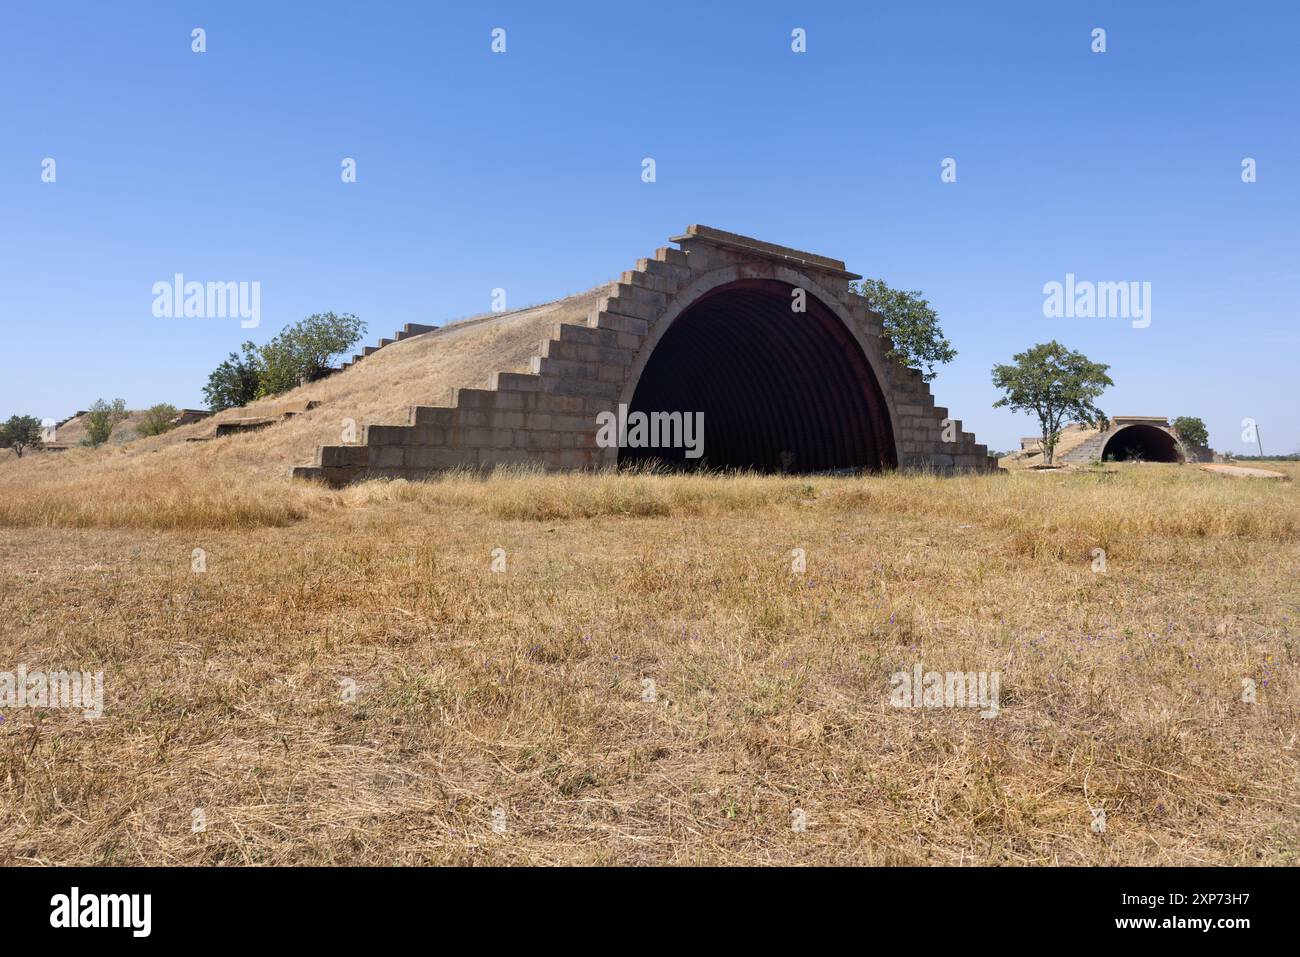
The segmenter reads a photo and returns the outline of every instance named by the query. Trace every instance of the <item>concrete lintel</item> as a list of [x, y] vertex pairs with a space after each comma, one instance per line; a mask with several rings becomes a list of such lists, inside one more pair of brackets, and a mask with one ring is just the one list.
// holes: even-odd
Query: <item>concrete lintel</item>
[[702, 241], [713, 245], [737, 249], [747, 253], [794, 263], [807, 268], [815, 269], [851, 280], [858, 280], [862, 276], [846, 271], [844, 262], [815, 254], [702, 225], [695, 224], [687, 227], [687, 232], [680, 236], [672, 237], [671, 241], [679, 244], [690, 241]]
[[1148, 424], [1163, 427], [1171, 427], [1168, 418], [1164, 416], [1112, 416], [1109, 420], [1113, 426], [1129, 424]]

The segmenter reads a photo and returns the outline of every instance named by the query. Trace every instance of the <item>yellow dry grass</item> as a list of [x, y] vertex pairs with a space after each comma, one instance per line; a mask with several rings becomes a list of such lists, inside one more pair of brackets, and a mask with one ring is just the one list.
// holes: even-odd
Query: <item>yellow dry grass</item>
[[[203, 446], [193, 458], [101, 452], [0, 468], [0, 668], [103, 670], [105, 715], [94, 721], [60, 710], [4, 709], [0, 732], [0, 862], [57, 864], [466, 863], [1292, 864], [1299, 834], [1300, 503], [1295, 482], [1242, 482], [1179, 466], [1127, 465], [1051, 475], [818, 477], [509, 474], [327, 489], [213, 458]], [[917, 664], [938, 671], [1000, 671], [1001, 713], [890, 707], [889, 675]], [[806, 551], [806, 573], [791, 573], [791, 550]], [[193, 549], [206, 552], [206, 572], [191, 571]], [[1106, 549], [1106, 572], [1093, 572], [1094, 548]], [[1256, 682], [1256, 702], [1243, 701], [1243, 678]], [[490, 570], [496, 548], [505, 549], [506, 571]], [[191, 830], [196, 807], [206, 814], [206, 831]], [[791, 829], [795, 809], [805, 812], [807, 831]], [[654, 681], [657, 701], [642, 701], [645, 679]]]
[[[393, 343], [338, 374], [168, 432], [158, 437], [141, 438], [122, 444], [112, 440], [102, 449], [72, 448], [54, 455], [31, 455], [18, 462], [0, 449], [0, 475], [33, 481], [58, 480], [82, 467], [116, 471], [124, 482], [132, 474], [142, 483], [160, 469], [174, 474], [237, 471], [240, 478], [285, 478], [294, 466], [311, 464], [316, 446], [342, 444], [345, 420], [356, 424], [407, 424], [410, 405], [446, 405], [452, 388], [484, 388], [491, 373], [526, 371], [554, 323], [582, 324], [605, 286], [558, 301], [450, 326], [437, 332]], [[310, 401], [320, 405], [263, 431], [199, 443], [186, 440], [211, 436], [218, 421], [279, 415], [282, 410], [300, 410]], [[57, 435], [59, 441], [77, 442], [85, 435], [76, 419]]]

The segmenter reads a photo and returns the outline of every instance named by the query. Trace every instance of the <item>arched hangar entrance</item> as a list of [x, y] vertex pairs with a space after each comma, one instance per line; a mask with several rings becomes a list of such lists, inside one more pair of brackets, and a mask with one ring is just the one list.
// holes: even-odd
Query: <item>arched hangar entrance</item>
[[[439, 329], [410, 326], [357, 359], [415, 336], [429, 336], [424, 345], [432, 356], [455, 336], [457, 360], [448, 404], [410, 407], [405, 424], [367, 423], [362, 442], [317, 447], [315, 462], [295, 467], [293, 475], [337, 485], [377, 477], [420, 479], [452, 469], [489, 470], [524, 465], [555, 472], [604, 469], [654, 458], [676, 467], [801, 472], [846, 469], [927, 469], [938, 473], [996, 471], [997, 462], [934, 397], [922, 373], [893, 361], [882, 318], [849, 285], [858, 278], [838, 259], [696, 224], [613, 281], [555, 302]], [[524, 369], [517, 346], [545, 327], [547, 335]], [[647, 413], [657, 413], [650, 442], [632, 442]], [[470, 387], [466, 379], [481, 359], [485, 388]], [[688, 441], [684, 412], [703, 420], [703, 442], [693, 424]], [[805, 309], [796, 313], [794, 292], [800, 291]]]
[[804, 292], [805, 312], [794, 312], [794, 285], [773, 279], [742, 279], [715, 287], [698, 298], [671, 323], [647, 359], [628, 406], [629, 422], [638, 413], [702, 413], [702, 455], [690, 458], [685, 448], [621, 446], [618, 456], [620, 466], [657, 459], [670, 467], [804, 472], [848, 468], [883, 469], [897, 467], [896, 447], [884, 394], [860, 346], [835, 313], [811, 293]]
[[1179, 463], [1185, 460], [1176, 440], [1169, 432], [1152, 425], [1135, 424], [1121, 428], [1105, 444], [1102, 455], [1102, 461], [1133, 461]]

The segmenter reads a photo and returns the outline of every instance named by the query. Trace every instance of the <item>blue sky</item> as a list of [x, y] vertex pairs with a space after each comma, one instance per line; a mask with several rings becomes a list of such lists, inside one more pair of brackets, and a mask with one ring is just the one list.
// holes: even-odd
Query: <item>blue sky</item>
[[[261, 343], [280, 327], [315, 311], [353, 311], [369, 323], [368, 342], [411, 322], [438, 322], [488, 310], [492, 288], [506, 288], [509, 307], [557, 298], [612, 278], [694, 221], [845, 259], [850, 269], [929, 296], [959, 354], [932, 385], [937, 398], [993, 449], [1035, 432], [1029, 417], [992, 408], [991, 365], [1051, 337], [1110, 365], [1115, 385], [1099, 403], [1109, 414], [1201, 415], [1217, 449], [1243, 451], [1241, 419], [1258, 420], [1266, 452], [1300, 450], [1296, 394], [1300, 268], [1300, 60], [1294, 50], [1300, 7], [1292, 3], [579, 4], [223, 3], [8, 4], [0, 16], [0, 317], [0, 418], [16, 412], [60, 418], [102, 396], [197, 407], [208, 371], [246, 337]], [[151, 286], [180, 272], [189, 279], [261, 282], [261, 327], [245, 331], [235, 319], [156, 319]], [[1135, 330], [1128, 320], [1044, 318], [1042, 285], [1069, 274], [1088, 280], [1151, 282], [1151, 327]], [[356, 158], [357, 183], [340, 182], [342, 158]], [[506, 29], [507, 53], [490, 52], [492, 28]], [[207, 53], [191, 52], [192, 28], [207, 30]], [[1256, 159], [1258, 182], [1241, 182], [1242, 158]], [[807, 30], [807, 53], [790, 51], [793, 28]], [[957, 182], [940, 182], [943, 158], [957, 160]], [[1107, 52], [1090, 51], [1092, 28], [1106, 29]], [[656, 159], [657, 182], [641, 182], [641, 159]], [[41, 182], [44, 158], [56, 159], [57, 182]]]

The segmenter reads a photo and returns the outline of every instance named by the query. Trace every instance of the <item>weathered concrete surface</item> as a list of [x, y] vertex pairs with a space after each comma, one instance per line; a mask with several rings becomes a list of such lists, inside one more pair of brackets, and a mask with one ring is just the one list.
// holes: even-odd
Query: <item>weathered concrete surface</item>
[[[701, 226], [692, 226], [682, 235], [599, 292], [584, 324], [556, 323], [541, 343], [528, 371], [494, 373], [482, 388], [455, 388], [446, 406], [414, 406], [405, 424], [363, 426], [358, 444], [318, 447], [314, 464], [294, 469], [294, 475], [338, 484], [369, 476], [419, 478], [452, 468], [488, 469], [506, 465], [536, 465], [551, 471], [617, 466], [621, 450], [597, 445], [598, 415], [646, 403], [650, 392], [707, 406], [703, 465], [771, 469], [778, 459], [791, 468], [931, 468], [945, 471], [996, 469], [985, 448], [936, 405], [920, 373], [889, 360], [880, 320], [847, 286], [855, 277], [840, 261]], [[805, 312], [794, 311], [800, 290], [807, 305]], [[690, 413], [691, 405], [652, 408]], [[664, 363], [671, 349], [680, 359]]]
[[1197, 452], [1185, 443], [1165, 417], [1151, 416], [1118, 416], [1111, 419], [1108, 428], [1097, 432], [1062, 455], [1058, 455], [1059, 462], [1085, 464], [1091, 461], [1122, 460], [1139, 457], [1144, 461], [1173, 462], [1197, 461]]

